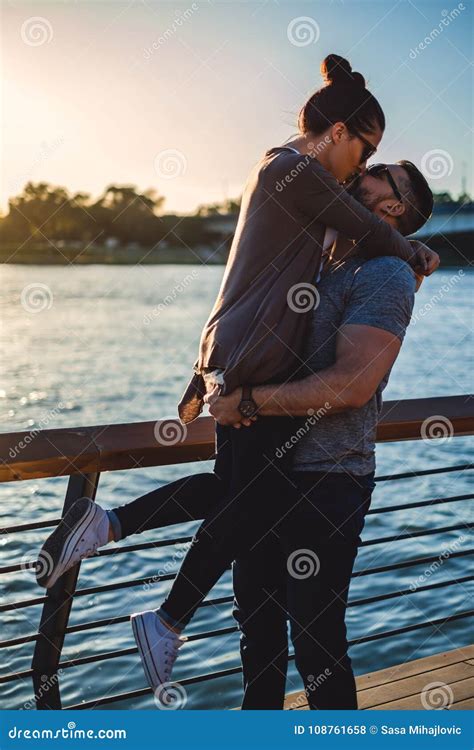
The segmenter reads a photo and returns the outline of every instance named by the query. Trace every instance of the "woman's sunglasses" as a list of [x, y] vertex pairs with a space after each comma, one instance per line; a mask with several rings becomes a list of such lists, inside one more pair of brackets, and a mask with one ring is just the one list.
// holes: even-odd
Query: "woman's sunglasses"
[[385, 174], [394, 194], [398, 201], [403, 202], [403, 198], [395, 181], [389, 170], [388, 165], [382, 163], [373, 165], [367, 168], [366, 173], [372, 176], [377, 177]]
[[353, 134], [360, 140], [361, 140], [364, 146], [362, 152], [359, 164], [365, 163], [376, 151], [377, 147], [373, 145], [370, 141], [360, 134], [358, 133]]

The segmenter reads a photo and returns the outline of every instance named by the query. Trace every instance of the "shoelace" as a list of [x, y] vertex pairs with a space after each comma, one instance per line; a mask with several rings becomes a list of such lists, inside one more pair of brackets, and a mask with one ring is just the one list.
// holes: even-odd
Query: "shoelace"
[[[170, 657], [165, 659], [165, 664], [169, 664], [170, 670], [177, 658], [177, 653], [180, 646], [180, 642], [173, 639], [170, 643], [166, 643], [164, 650], [165, 657]], [[169, 651], [167, 647], [170, 645], [172, 646], [172, 651]], [[166, 640], [171, 640], [170, 638]]]

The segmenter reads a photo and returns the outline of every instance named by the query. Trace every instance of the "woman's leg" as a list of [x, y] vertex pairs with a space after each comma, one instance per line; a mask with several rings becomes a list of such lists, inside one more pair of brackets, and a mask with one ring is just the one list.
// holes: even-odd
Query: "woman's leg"
[[151, 529], [178, 523], [205, 519], [224, 497], [229, 486], [231, 471], [231, 446], [227, 440], [217, 440], [217, 455], [213, 472], [197, 474], [184, 477], [156, 489], [124, 505], [109, 511], [109, 517], [114, 530], [115, 541]]
[[[175, 481], [157, 488], [142, 496], [126, 504], [108, 511], [113, 528], [115, 541], [136, 534], [152, 529], [163, 527], [173, 524], [205, 519], [225, 493], [225, 483], [214, 473], [202, 473], [181, 478]], [[118, 520], [119, 528], [114, 522], [114, 516]]]
[[87, 498], [80, 498], [71, 507], [55, 529], [47, 538], [38, 555], [36, 574], [38, 585], [50, 589], [62, 575], [81, 560], [93, 554], [96, 549], [104, 546], [113, 540], [118, 541], [124, 537], [150, 529], [205, 518], [226, 494], [230, 472], [230, 452], [224, 444], [216, 461], [214, 472], [188, 476], [157, 489], [121, 507], [107, 511], [98, 504]]
[[231, 450], [232, 459], [231, 480], [228, 492], [212, 510], [196, 534], [167, 597], [158, 613], [167, 623], [181, 630], [190, 620], [197, 608], [234, 559], [249, 550], [269, 533], [274, 525], [288, 512], [288, 508], [294, 500], [295, 487], [284, 473], [287, 463], [286, 454], [279, 450], [294, 432], [297, 422], [291, 418], [260, 418], [251, 426], [237, 430], [232, 427], [217, 427], [218, 443], [218, 454], [222, 445]]

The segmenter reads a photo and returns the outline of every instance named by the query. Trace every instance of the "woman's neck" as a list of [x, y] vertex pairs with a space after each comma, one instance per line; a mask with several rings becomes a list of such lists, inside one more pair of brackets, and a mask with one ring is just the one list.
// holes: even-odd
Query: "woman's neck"
[[[322, 166], [328, 169], [326, 149], [325, 147], [320, 145], [324, 143], [324, 139], [322, 135], [316, 136], [310, 133], [299, 135], [284, 145], [294, 148], [304, 155], [309, 155], [317, 159]], [[316, 155], [315, 144], [318, 143], [317, 156]]]

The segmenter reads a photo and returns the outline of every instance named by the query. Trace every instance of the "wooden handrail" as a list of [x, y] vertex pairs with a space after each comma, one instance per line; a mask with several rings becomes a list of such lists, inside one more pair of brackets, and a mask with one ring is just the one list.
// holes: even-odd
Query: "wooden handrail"
[[[211, 459], [214, 453], [214, 420], [210, 417], [201, 417], [185, 427], [175, 420], [168, 420], [43, 430], [0, 434], [0, 482], [32, 479], [176, 464]], [[377, 442], [384, 442], [436, 437], [444, 435], [474, 435], [474, 397], [470, 395], [453, 396], [384, 402], [377, 430]]]

